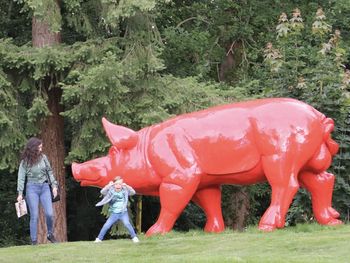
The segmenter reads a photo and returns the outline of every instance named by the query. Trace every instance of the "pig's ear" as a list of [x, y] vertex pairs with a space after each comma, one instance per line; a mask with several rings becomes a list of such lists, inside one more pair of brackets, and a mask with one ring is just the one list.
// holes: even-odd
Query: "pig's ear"
[[103, 116], [102, 120], [103, 126], [110, 141], [111, 141], [112, 145], [116, 146], [119, 149], [127, 149], [131, 148], [135, 146], [138, 140], [138, 136], [136, 132], [128, 128], [122, 126], [116, 125], [110, 122], [105, 118]]

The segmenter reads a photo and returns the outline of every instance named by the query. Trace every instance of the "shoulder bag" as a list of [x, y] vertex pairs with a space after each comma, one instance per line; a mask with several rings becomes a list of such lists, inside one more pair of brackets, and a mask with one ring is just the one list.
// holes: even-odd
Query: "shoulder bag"
[[56, 202], [60, 200], [60, 196], [59, 185], [57, 185], [57, 193], [56, 197], [54, 197], [52, 187], [53, 189], [52, 185], [48, 171], [48, 167], [46, 157], [44, 157], [44, 160], [46, 168], [45, 171], [47, 172], [45, 173], [46, 175], [50, 190], [52, 201], [52, 202]]

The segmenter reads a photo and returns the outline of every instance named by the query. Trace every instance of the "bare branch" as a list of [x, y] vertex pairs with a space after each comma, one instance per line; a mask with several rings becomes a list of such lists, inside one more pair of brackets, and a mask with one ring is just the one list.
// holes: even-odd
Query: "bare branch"
[[233, 47], [236, 41], [236, 39], [231, 45], [227, 53], [226, 54], [227, 57], [231, 51], [232, 55], [233, 53]]
[[177, 28], [178, 28], [183, 24], [187, 22], [192, 20], [196, 20], [196, 19], [203, 22], [207, 24], [209, 24], [209, 22], [201, 18], [197, 17], [191, 17], [189, 18], [188, 18], [180, 22], [176, 27]]

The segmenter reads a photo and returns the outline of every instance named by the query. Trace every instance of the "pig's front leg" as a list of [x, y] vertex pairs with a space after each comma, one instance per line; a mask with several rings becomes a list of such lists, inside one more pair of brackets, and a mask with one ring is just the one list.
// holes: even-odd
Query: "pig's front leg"
[[192, 198], [197, 189], [202, 174], [197, 166], [197, 161], [192, 149], [189, 145], [186, 136], [179, 131], [171, 134], [167, 133], [159, 135], [157, 139], [153, 143], [150, 155], [150, 159], [152, 163], [153, 167], [158, 167], [157, 172], [162, 175], [162, 183], [160, 184], [159, 191], [161, 209], [159, 217], [156, 223], [147, 231], [146, 235], [149, 236], [155, 234], [163, 234], [168, 232], [172, 229], [175, 222], [183, 210]]
[[174, 224], [177, 219], [183, 210], [190, 200], [192, 196], [195, 191], [194, 189], [198, 186], [198, 179], [194, 180], [188, 184], [188, 182], [180, 181], [176, 183], [171, 182], [165, 182], [161, 184], [160, 189], [160, 199], [161, 209], [159, 217], [156, 223], [147, 231], [146, 235], [149, 236], [155, 234], [164, 234], [172, 230]]

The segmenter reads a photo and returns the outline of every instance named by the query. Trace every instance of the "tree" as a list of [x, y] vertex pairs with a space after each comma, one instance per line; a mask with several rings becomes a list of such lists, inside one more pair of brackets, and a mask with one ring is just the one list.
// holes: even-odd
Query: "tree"
[[[53, 170], [61, 188], [61, 192], [62, 200], [54, 205], [55, 215], [55, 227], [57, 239], [63, 241], [67, 241], [66, 218], [65, 181], [65, 171], [64, 162], [65, 154], [63, 132], [63, 119], [60, 113], [63, 109], [60, 103], [62, 92], [58, 85], [59, 80], [55, 72], [48, 70], [45, 73], [32, 79], [28, 75], [23, 77], [21, 85], [29, 85], [32, 93], [35, 94], [33, 98], [31, 111], [35, 113], [35, 108], [40, 107], [46, 117], [36, 121], [39, 126], [40, 136], [43, 139], [44, 151], [49, 156]], [[25, 7], [33, 12], [32, 23], [32, 42], [33, 48], [31, 52], [41, 48], [47, 48], [60, 44], [60, 33], [55, 31], [60, 20], [60, 16], [59, 1], [25, 1]], [[43, 214], [41, 210], [38, 231], [38, 243], [46, 243], [46, 226]], [[22, 73], [16, 72], [17, 76]], [[32, 83], [28, 83], [29, 79]]]
[[[50, 115], [42, 122], [40, 130], [42, 141], [43, 139], [44, 150], [48, 155], [55, 175], [60, 187], [61, 201], [54, 204], [55, 220], [55, 235], [58, 241], [67, 241], [66, 206], [65, 179], [65, 173], [64, 160], [65, 156], [64, 137], [64, 123], [63, 118], [60, 114], [64, 109], [60, 103], [62, 91], [58, 85], [59, 80], [54, 73], [44, 77], [41, 81], [41, 90], [47, 97], [47, 105]], [[45, 11], [39, 15], [34, 13], [32, 23], [32, 43], [34, 48], [41, 48], [54, 46], [61, 44], [61, 37], [60, 32], [54, 32], [54, 27], [44, 18], [53, 17], [60, 21], [60, 13], [59, 0], [47, 1], [42, 2], [45, 7]], [[43, 211], [41, 209], [38, 232], [38, 243], [45, 243], [47, 234], [45, 220]]]

